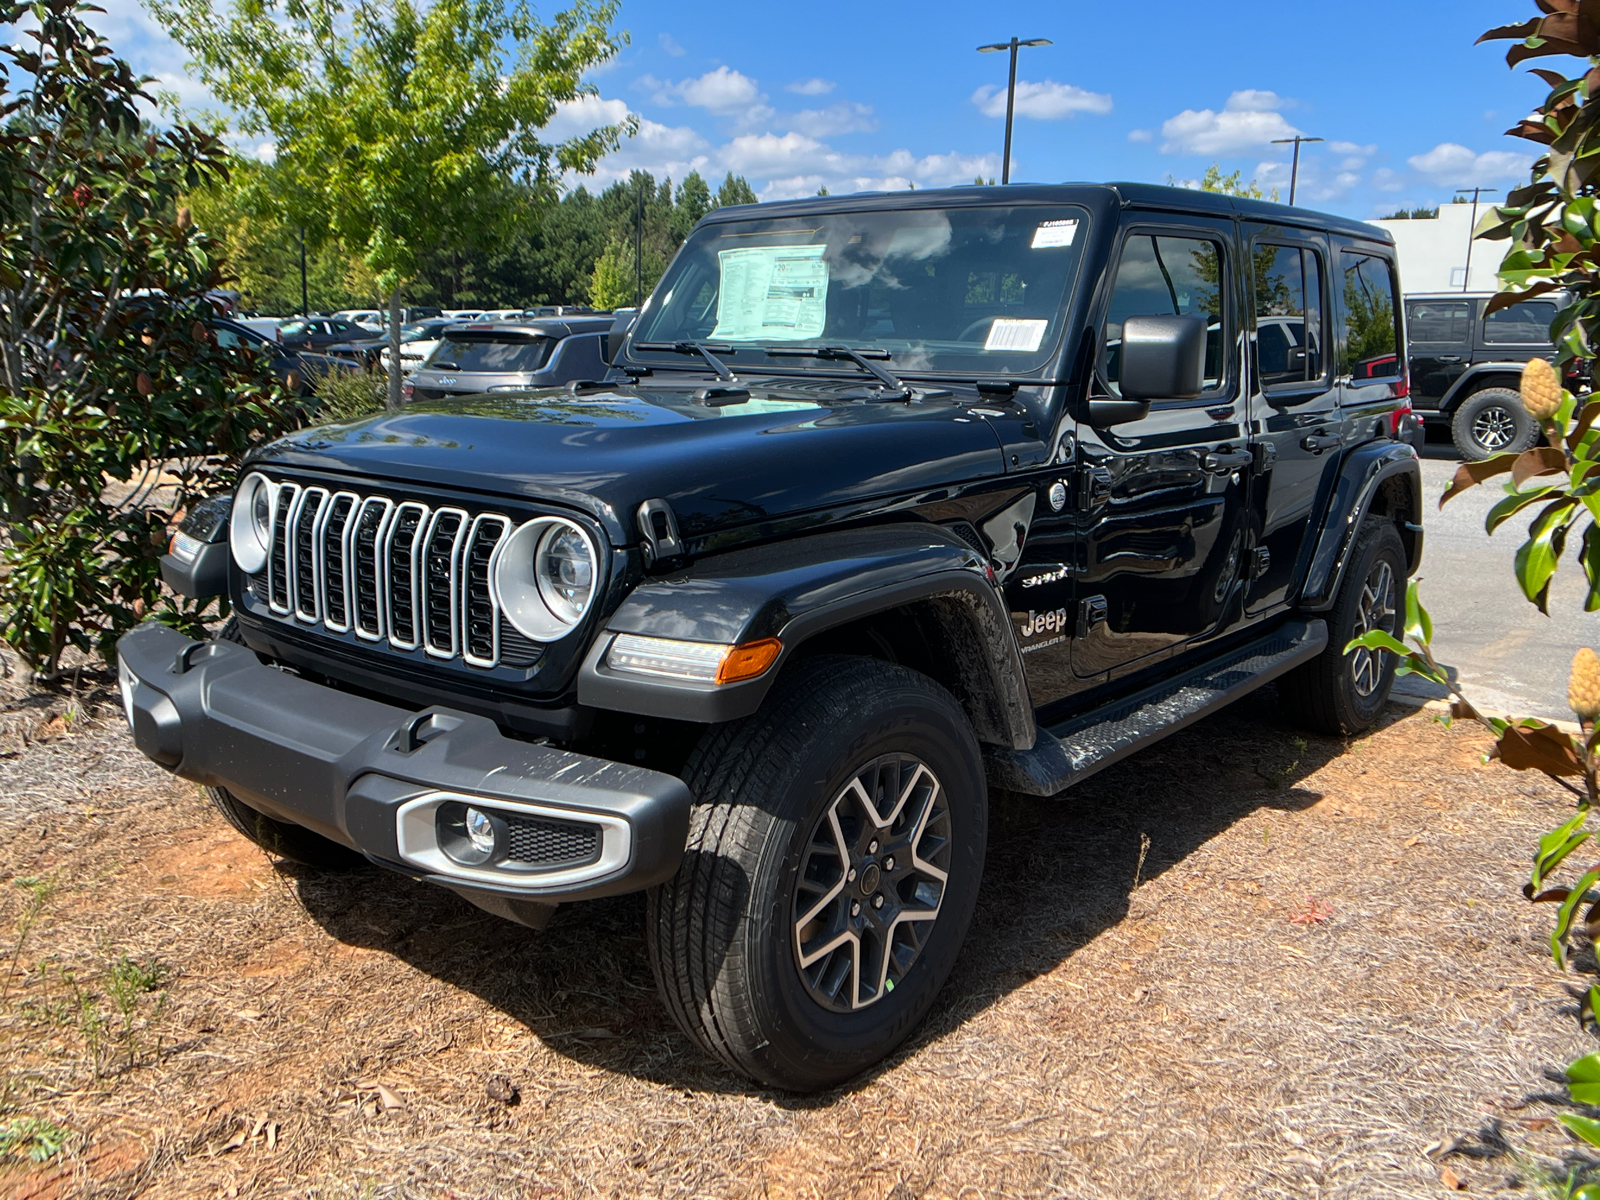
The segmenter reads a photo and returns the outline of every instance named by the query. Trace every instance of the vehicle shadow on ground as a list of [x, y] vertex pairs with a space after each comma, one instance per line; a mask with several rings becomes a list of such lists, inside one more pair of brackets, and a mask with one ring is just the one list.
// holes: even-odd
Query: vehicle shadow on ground
[[[566, 907], [539, 933], [482, 913], [449, 892], [372, 868], [344, 877], [286, 866], [308, 914], [343, 943], [394, 954], [420, 971], [478, 996], [536, 1034], [551, 1049], [585, 1063], [682, 1088], [762, 1094], [797, 1108], [830, 1103], [1032, 979], [1057, 967], [1102, 932], [1128, 917], [1136, 883], [1156, 878], [1237, 821], [1262, 808], [1299, 813], [1322, 798], [1297, 784], [1347, 749], [1341, 739], [1298, 734], [1280, 720], [1270, 686], [1050, 801], [1002, 794], [992, 797], [989, 853], [976, 914], [957, 968], [926, 1021], [900, 1051], [844, 1088], [807, 1098], [768, 1093], [710, 1060], [675, 1028], [657, 996], [643, 946], [643, 897], [629, 896]], [[1411, 709], [1391, 704], [1383, 722], [1401, 720]]]

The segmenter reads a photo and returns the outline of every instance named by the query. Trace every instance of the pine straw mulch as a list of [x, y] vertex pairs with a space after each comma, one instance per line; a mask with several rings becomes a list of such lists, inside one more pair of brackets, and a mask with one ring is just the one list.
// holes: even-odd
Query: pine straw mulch
[[1551, 913], [1518, 897], [1530, 844], [1570, 808], [1549, 782], [1481, 763], [1484, 736], [1395, 706], [1379, 732], [1354, 742], [1298, 738], [1276, 721], [1271, 688], [1050, 803], [998, 796], [985, 888], [965, 954], [933, 1017], [889, 1063], [843, 1090], [805, 1099], [764, 1092], [706, 1061], [665, 1018], [643, 956], [637, 896], [563, 910], [543, 934], [508, 925], [441, 891], [375, 870], [339, 877], [275, 866], [210, 812], [197, 790], [137, 757], [110, 702], [0, 746], [0, 973], [8, 969], [26, 900], [48, 893], [0, 995], [0, 1126], [19, 1115], [49, 1119], [69, 1133], [53, 1160], [0, 1173], [0, 1193], [16, 1198], [281, 1196], [334, 1197], [780, 1196], [1367, 1197], [1440, 1195], [1448, 1185], [1531, 1196], [1529, 1162], [1580, 1161], [1553, 1114], [1565, 1105], [1558, 1069], [1594, 1044], [1577, 1026], [1578, 975], [1556, 976], [1544, 945]]

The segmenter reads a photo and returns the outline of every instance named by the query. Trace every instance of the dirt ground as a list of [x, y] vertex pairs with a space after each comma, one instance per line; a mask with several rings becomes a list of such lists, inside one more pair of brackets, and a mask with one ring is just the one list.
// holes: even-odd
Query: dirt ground
[[1344, 1197], [1437, 1196], [1458, 1181], [1469, 1194], [1542, 1195], [1529, 1164], [1580, 1161], [1553, 1114], [1566, 1106], [1558, 1068], [1595, 1045], [1576, 1023], [1581, 974], [1556, 976], [1545, 945], [1551, 912], [1519, 898], [1532, 841], [1570, 808], [1549, 782], [1481, 762], [1486, 737], [1395, 706], [1378, 732], [1352, 743], [1298, 737], [1278, 722], [1271, 688], [1052, 801], [994, 797], [994, 832], [982, 897], [966, 951], [931, 1020], [882, 1068], [833, 1093], [799, 1099], [754, 1088], [703, 1058], [665, 1017], [644, 959], [639, 897], [563, 909], [542, 934], [506, 924], [439, 890], [371, 869], [340, 877], [278, 866], [230, 831], [197, 790], [137, 756], [109, 704], [60, 717], [61, 699], [13, 697], [0, 728], [0, 1121], [36, 1117], [66, 1130], [65, 1148], [47, 1162], [0, 1172], [0, 1197], [193, 1197]]

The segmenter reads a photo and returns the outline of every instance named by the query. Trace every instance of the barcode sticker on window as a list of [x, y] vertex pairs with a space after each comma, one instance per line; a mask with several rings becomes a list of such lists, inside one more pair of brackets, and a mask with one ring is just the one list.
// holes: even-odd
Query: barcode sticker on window
[[985, 350], [1032, 352], [1038, 351], [1049, 322], [1043, 319], [1029, 319], [997, 318], [992, 323], [984, 346]]
[[1036, 229], [1031, 245], [1035, 249], [1072, 246], [1079, 222], [1075, 219], [1042, 222]]

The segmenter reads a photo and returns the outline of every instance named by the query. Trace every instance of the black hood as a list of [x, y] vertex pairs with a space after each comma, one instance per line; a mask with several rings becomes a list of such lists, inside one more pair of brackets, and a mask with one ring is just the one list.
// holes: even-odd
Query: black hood
[[830, 380], [752, 381], [746, 403], [725, 403], [736, 396], [694, 397], [703, 381], [670, 377], [666, 381], [583, 390], [545, 390], [423, 402], [358, 422], [302, 431], [267, 446], [254, 459], [255, 463], [311, 467], [375, 479], [429, 484], [465, 492], [520, 496], [564, 503], [593, 513], [621, 545], [637, 540], [632, 513], [646, 499], [663, 498], [672, 505], [684, 537], [694, 539], [795, 514], [862, 509], [877, 501], [1005, 473], [1000, 440], [985, 418], [970, 411], [978, 396], [946, 392], [905, 402], [877, 401], [859, 385]]

